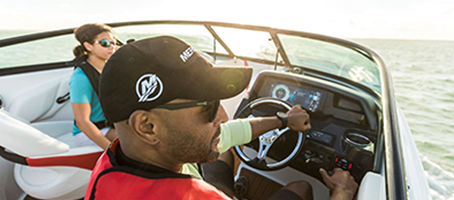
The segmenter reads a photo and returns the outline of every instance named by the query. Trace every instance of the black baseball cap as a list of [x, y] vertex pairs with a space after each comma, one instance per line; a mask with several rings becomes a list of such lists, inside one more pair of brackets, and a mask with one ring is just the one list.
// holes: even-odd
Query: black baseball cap
[[116, 122], [128, 119], [135, 110], [148, 110], [176, 99], [185, 99], [205, 101], [225, 99], [235, 96], [244, 90], [249, 83], [252, 73], [252, 68], [242, 67], [215, 67], [189, 45], [180, 39], [170, 36], [160, 36], [136, 41], [123, 46], [110, 57], [103, 70], [100, 79], [100, 100], [104, 114], [109, 121]]

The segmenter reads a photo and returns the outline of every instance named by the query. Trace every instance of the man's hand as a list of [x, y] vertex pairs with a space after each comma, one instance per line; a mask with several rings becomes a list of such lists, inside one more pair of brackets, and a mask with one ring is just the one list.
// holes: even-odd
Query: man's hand
[[288, 122], [287, 126], [291, 129], [295, 131], [303, 131], [307, 130], [311, 128], [310, 122], [310, 118], [308, 113], [299, 105], [295, 105], [287, 112]]
[[341, 200], [349, 200], [353, 199], [354, 196], [358, 188], [358, 184], [356, 183], [354, 179], [351, 175], [350, 172], [342, 170], [341, 168], [336, 168], [332, 171], [335, 173], [331, 176], [328, 175], [328, 174], [325, 170], [321, 168], [319, 171], [326, 185], [330, 190], [332, 194], [330, 199], [332, 200], [336, 199], [337, 200], [343, 199]]

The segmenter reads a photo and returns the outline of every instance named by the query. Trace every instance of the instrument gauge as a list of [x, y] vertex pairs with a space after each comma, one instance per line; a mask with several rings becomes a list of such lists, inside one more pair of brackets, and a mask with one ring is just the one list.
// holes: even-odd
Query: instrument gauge
[[272, 90], [272, 97], [280, 99], [286, 101], [289, 99], [290, 95], [290, 91], [288, 87], [289, 86], [287, 86], [283, 84], [277, 84]]

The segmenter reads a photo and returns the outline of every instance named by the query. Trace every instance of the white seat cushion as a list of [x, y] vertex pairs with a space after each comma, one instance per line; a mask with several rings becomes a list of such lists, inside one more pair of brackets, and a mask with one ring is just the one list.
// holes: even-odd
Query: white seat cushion
[[37, 129], [33, 127], [29, 124], [16, 118], [12, 115], [4, 110], [0, 110], [0, 130], [0, 145], [13, 152], [17, 154], [25, 157], [36, 156], [49, 155], [63, 153], [68, 151], [70, 147], [66, 144], [57, 140], [57, 139], [51, 137]]

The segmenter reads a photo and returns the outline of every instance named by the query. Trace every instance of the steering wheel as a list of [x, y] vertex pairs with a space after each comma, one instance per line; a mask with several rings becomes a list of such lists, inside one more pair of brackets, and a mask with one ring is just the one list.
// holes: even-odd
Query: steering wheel
[[[254, 168], [262, 170], [275, 170], [280, 169], [289, 165], [292, 160], [298, 155], [301, 150], [303, 146], [304, 138], [303, 133], [299, 131], [298, 132], [292, 130], [288, 127], [280, 130], [279, 129], [275, 129], [263, 134], [256, 139], [259, 143], [257, 156], [252, 159], [246, 155], [240, 146], [235, 146], [235, 151], [241, 160], [246, 164]], [[289, 155], [283, 159], [274, 163], [271, 163], [265, 159], [270, 151], [271, 147], [280, 136], [288, 132], [297, 132], [297, 139], [295, 146]], [[252, 118], [259, 117], [253, 115], [253, 111], [259, 107], [265, 106], [265, 108], [269, 108], [272, 110], [276, 110], [276, 107], [280, 111], [289, 111], [293, 106], [289, 103], [280, 99], [274, 98], [261, 98], [253, 101], [248, 104], [238, 113], [237, 118], [246, 118], [244, 117]], [[271, 113], [265, 111], [267, 116], [274, 116], [275, 113]]]

